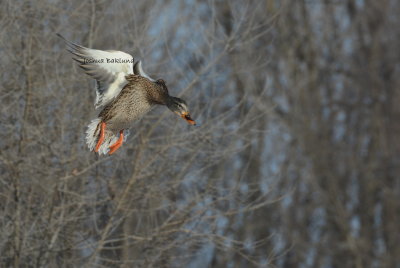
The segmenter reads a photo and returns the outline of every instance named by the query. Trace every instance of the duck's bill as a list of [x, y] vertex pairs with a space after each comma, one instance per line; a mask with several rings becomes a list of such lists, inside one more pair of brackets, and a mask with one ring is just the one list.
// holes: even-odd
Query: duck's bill
[[181, 117], [186, 120], [189, 124], [194, 125], [196, 125], [195, 121], [191, 118], [189, 114], [185, 113], [187, 114], [182, 114]]

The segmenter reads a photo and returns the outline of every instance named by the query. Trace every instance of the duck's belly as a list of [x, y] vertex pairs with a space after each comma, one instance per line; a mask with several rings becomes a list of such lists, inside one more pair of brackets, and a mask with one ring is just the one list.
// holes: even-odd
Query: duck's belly
[[152, 107], [152, 105], [146, 101], [143, 101], [145, 98], [140, 91], [135, 92], [130, 92], [129, 98], [119, 98], [115, 100], [110, 108], [110, 112], [107, 121], [106, 119], [107, 128], [115, 132], [125, 129], [128, 129], [133, 123], [135, 121], [139, 119], [149, 111]]
[[139, 119], [144, 115], [151, 109], [150, 105], [142, 114], [136, 114], [135, 117], [130, 117], [129, 115], [125, 114], [118, 114], [107, 122], [107, 128], [115, 132], [126, 129], [130, 128], [135, 121]]

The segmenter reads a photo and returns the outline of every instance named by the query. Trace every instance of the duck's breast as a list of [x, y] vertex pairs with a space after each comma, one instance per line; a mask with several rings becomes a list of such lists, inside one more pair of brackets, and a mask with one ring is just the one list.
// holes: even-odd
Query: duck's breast
[[148, 101], [147, 94], [145, 90], [141, 90], [138, 88], [125, 87], [121, 92], [121, 93], [110, 105], [107, 112], [104, 113], [104, 120], [106, 123], [109, 130], [117, 131], [129, 128], [135, 120], [137, 120], [147, 113], [152, 107], [152, 103]]

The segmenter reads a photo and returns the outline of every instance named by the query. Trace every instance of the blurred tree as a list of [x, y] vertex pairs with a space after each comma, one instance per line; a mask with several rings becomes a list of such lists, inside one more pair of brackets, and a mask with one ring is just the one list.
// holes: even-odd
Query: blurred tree
[[[0, 117], [0, 267], [329, 267], [396, 267], [400, 257], [399, 238], [400, 193], [399, 169], [400, 149], [399, 100], [399, 4], [396, 0], [375, 1], [274, 1], [138, 1], [132, 2], [119, 1], [58, 1], [16, 2], [5, 0], [0, 11], [0, 54], [1, 58]], [[95, 114], [93, 82], [80, 71], [65, 50], [65, 44], [54, 35], [58, 32], [82, 45], [100, 49], [116, 49], [128, 52], [144, 62], [145, 70], [155, 77], [165, 79], [170, 91], [187, 99], [194, 117], [201, 125], [191, 129], [164, 108], [156, 108], [133, 126], [127, 143], [112, 157], [99, 157], [88, 151], [84, 142], [85, 127]]]

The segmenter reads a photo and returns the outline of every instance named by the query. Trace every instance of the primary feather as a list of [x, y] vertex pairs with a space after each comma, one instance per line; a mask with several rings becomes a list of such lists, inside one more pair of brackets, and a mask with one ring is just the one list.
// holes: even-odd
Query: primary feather
[[73, 59], [78, 62], [80, 67], [89, 75], [96, 80], [96, 96], [95, 107], [96, 109], [106, 105], [116, 97], [127, 83], [125, 76], [134, 73], [133, 68], [134, 58], [130, 55], [121, 51], [105, 51], [87, 48], [69, 41], [59, 34], [56, 34], [65, 41], [69, 48], [68, 51], [74, 55]]

